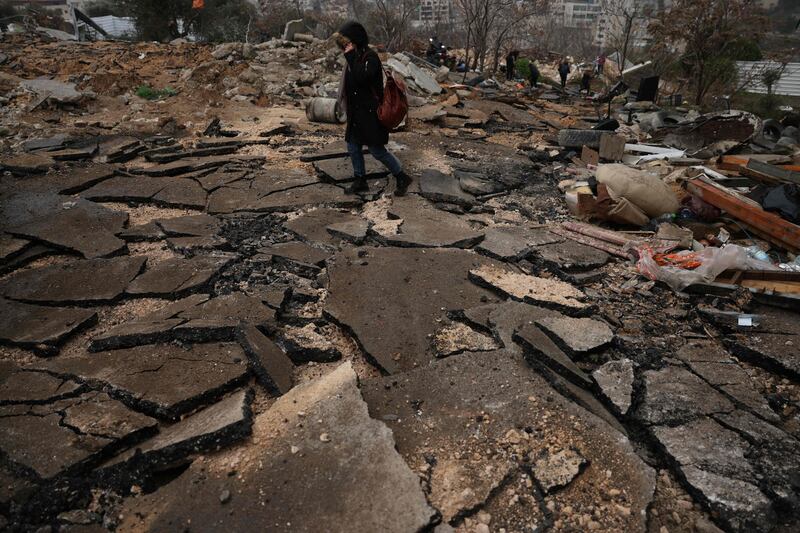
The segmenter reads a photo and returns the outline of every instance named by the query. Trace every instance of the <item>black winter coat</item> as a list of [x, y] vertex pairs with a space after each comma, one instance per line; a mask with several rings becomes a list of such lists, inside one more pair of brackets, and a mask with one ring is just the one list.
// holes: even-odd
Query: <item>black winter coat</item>
[[369, 49], [363, 52], [358, 49], [344, 54], [348, 64], [344, 75], [347, 115], [346, 141], [372, 146], [378, 145], [382, 146], [388, 143], [388, 131], [379, 121], [377, 111], [379, 104], [383, 97], [383, 71], [380, 59], [376, 53]]

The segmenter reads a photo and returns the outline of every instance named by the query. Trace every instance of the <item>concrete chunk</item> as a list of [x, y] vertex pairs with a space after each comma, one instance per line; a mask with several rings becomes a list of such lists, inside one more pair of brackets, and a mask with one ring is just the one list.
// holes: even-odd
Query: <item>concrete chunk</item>
[[277, 395], [285, 394], [292, 388], [293, 382], [292, 374], [295, 367], [291, 360], [275, 343], [265, 336], [254, 326], [249, 325], [241, 328], [239, 332], [239, 341], [249, 359], [251, 367], [262, 385], [271, 393]]

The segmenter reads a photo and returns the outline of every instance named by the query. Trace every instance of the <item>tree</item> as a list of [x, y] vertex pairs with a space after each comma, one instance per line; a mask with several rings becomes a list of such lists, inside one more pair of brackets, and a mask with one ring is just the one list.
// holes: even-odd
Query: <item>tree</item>
[[606, 35], [605, 42], [606, 48], [617, 53], [620, 59], [620, 70], [624, 70], [626, 62], [629, 57], [631, 49], [639, 44], [647, 37], [646, 32], [648, 22], [653, 14], [653, 8], [650, 4], [633, 0], [602, 0], [601, 11], [605, 25], [604, 30]]
[[455, 0], [463, 16], [463, 26], [466, 30], [465, 48], [467, 53], [467, 63], [472, 62], [472, 68], [478, 68], [484, 70], [490, 52], [493, 52], [493, 69], [496, 70], [499, 59], [500, 50], [503, 45], [515, 40], [514, 30], [522, 27], [524, 22], [543, 10], [549, 2], [545, 0]]
[[94, 0], [85, 4], [82, 11], [91, 17], [96, 17], [112, 15], [121, 17], [127, 15], [124, 7], [110, 0]]
[[419, 9], [420, 0], [373, 0], [373, 4], [367, 11], [366, 21], [367, 25], [372, 31], [373, 38], [376, 43], [383, 43], [388, 50], [392, 51], [401, 50], [405, 47], [412, 17]]
[[209, 41], [223, 41], [246, 40], [248, 30], [257, 13], [254, 5], [246, 0], [206, 0], [204, 10], [192, 10], [192, 2], [185, 0], [120, 0], [120, 4], [125, 13], [134, 18], [139, 37], [144, 40], [164, 41], [193, 34], [201, 39]]
[[743, 56], [748, 50], [752, 53], [752, 43], [757, 43], [763, 34], [765, 26], [764, 21], [754, 0], [675, 0], [671, 8], [663, 12], [652, 21], [648, 28], [655, 42], [650, 52], [662, 58], [676, 57], [681, 69], [686, 73], [694, 90], [696, 104], [701, 105], [712, 88], [720, 82], [735, 76], [735, 61]]

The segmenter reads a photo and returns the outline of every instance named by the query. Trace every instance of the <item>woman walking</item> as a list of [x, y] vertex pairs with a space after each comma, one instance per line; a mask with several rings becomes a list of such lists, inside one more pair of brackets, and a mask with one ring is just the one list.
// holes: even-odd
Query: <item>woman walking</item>
[[383, 68], [379, 57], [368, 45], [368, 35], [362, 24], [351, 20], [342, 26], [337, 37], [339, 44], [343, 49], [347, 63], [344, 70], [339, 93], [340, 106], [346, 111], [347, 123], [345, 138], [353, 166], [354, 180], [347, 192], [351, 194], [367, 190], [363, 146], [366, 145], [370, 153], [385, 166], [396, 178], [396, 195], [401, 196], [405, 194], [412, 180], [403, 170], [401, 164], [395, 156], [384, 147], [388, 142], [388, 131], [381, 123], [376, 112], [383, 97]]

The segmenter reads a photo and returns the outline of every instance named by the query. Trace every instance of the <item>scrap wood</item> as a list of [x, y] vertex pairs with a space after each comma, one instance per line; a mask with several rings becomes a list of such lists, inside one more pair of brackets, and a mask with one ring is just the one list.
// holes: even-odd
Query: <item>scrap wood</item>
[[715, 281], [737, 285], [749, 288], [759, 289], [785, 293], [800, 294], [800, 272], [784, 271], [758, 270], [738, 271], [740, 270], [731, 270], [723, 272]]
[[796, 184], [800, 184], [800, 173], [798, 173], [783, 169], [770, 164], [753, 159], [747, 162], [745, 169], [745, 174], [756, 179], [763, 177], [780, 182], [787, 182]]
[[561, 226], [570, 231], [594, 238], [620, 246], [625, 246], [634, 240], [616, 231], [604, 229], [599, 227], [588, 224], [566, 222]]
[[[800, 184], [800, 166], [794, 165], [787, 165], [779, 166], [752, 156], [721, 156], [717, 161], [717, 167], [722, 170], [739, 173], [737, 174], [748, 177], [763, 183], [770, 184], [791, 183]], [[786, 161], [779, 159], [776, 161]]]
[[687, 190], [707, 203], [726, 212], [743, 223], [754, 233], [774, 244], [793, 252], [800, 250], [800, 227], [787, 221], [775, 214], [763, 210], [760, 206], [736, 193], [702, 176], [691, 180], [687, 184]]
[[551, 232], [574, 241], [606, 252], [613, 255], [627, 259], [631, 256], [628, 253], [624, 252], [622, 248], [614, 245], [602, 240], [575, 232], [567, 229], [562, 226], [550, 229]]

